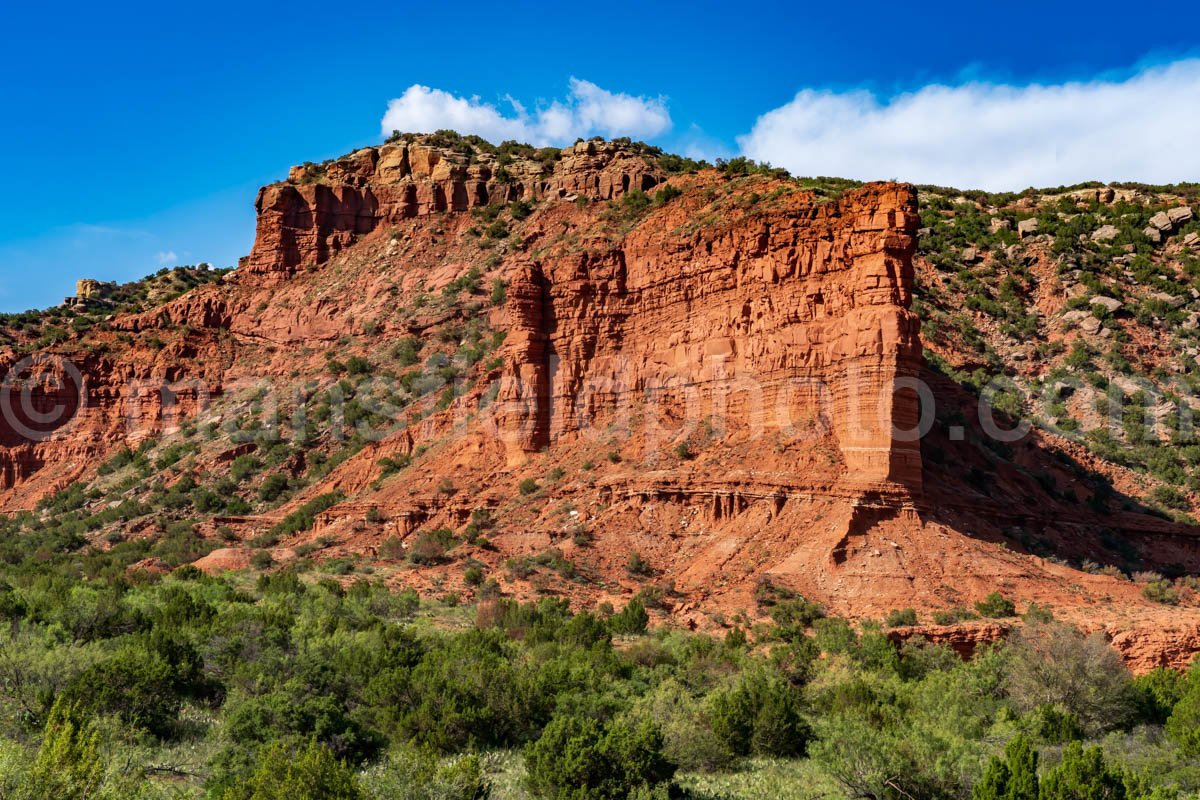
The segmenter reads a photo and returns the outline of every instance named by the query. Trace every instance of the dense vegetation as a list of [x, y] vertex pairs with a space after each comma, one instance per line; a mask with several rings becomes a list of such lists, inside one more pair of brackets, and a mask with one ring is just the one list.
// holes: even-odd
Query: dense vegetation
[[[1000, 195], [921, 186], [920, 258], [933, 269], [921, 275], [914, 307], [921, 317], [929, 364], [978, 395], [987, 391], [996, 409], [1013, 418], [1027, 418], [1049, 432], [1080, 443], [1105, 460], [1148, 476], [1147, 491], [1139, 501], [1152, 512], [1191, 524], [1200, 482], [1200, 446], [1192, 423], [1194, 399], [1200, 387], [1200, 364], [1196, 359], [1200, 336], [1200, 307], [1192, 289], [1200, 273], [1200, 246], [1184, 244], [1200, 233], [1200, 218], [1193, 217], [1160, 237], [1149, 224], [1155, 215], [1188, 202], [1200, 212], [1200, 188], [1193, 183], [1167, 187], [1114, 184], [1115, 198], [1101, 203], [1094, 195], [1099, 183], [1050, 191]], [[1017, 226], [1036, 223], [1036, 231], [1023, 237]]]
[[[854, 627], [780, 587], [763, 586], [757, 599], [775, 624], [730, 628], [723, 639], [666, 628], [646, 631], [647, 617], [636, 597], [619, 613], [606, 606], [574, 615], [556, 598], [524, 605], [497, 596], [472, 608], [433, 604], [369, 579], [303, 578], [292, 570], [210, 577], [187, 565], [168, 574], [143, 567], [152, 556], [174, 565], [193, 557], [198, 543], [185, 532], [94, 549], [38, 519], [0, 523], [0, 735], [0, 796], [30, 798], [448, 798], [801, 797], [816, 785], [836, 797], [908, 798], [1078, 797], [1163, 798], [1200, 789], [1200, 669], [1184, 677], [1164, 669], [1133, 681], [1101, 637], [1084, 637], [1040, 610], [1011, 642], [963, 661], [949, 650], [914, 640], [897, 647], [879, 623]], [[981, 604], [980, 613], [1011, 615], [1012, 605], [998, 595]], [[774, 774], [774, 783], [756, 789], [737, 783], [752, 774]], [[896, 612], [892, 624], [911, 623], [909, 612]]]

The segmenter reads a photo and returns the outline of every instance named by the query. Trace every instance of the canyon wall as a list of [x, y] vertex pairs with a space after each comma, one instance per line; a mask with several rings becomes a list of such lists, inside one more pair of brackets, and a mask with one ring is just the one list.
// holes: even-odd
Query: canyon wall
[[[915, 192], [907, 186], [873, 185], [834, 201], [801, 203], [782, 215], [755, 215], [727, 228], [681, 242], [668, 212], [660, 224], [643, 224], [613, 249], [528, 262], [515, 271], [509, 293], [511, 368], [501, 386], [500, 399], [509, 409], [503, 421], [511, 459], [538, 451], [584, 429], [598, 430], [651, 404], [663, 419], [719, 422], [726, 440], [740, 432], [766, 443], [779, 432], [819, 418], [830, 427], [842, 458], [836, 483], [855, 492], [920, 491], [921, 467], [918, 441], [898, 441], [891, 429], [910, 430], [917, 424], [918, 400], [904, 380], [916, 378], [922, 362], [918, 321], [911, 312], [912, 256], [917, 218]], [[811, 487], [830, 484], [828, 475], [805, 475], [796, 484]]]
[[22, 359], [0, 354], [0, 509], [30, 508], [38, 500], [91, 473], [116, 447], [135, 446], [196, 415], [219, 390], [222, 360], [212, 348], [197, 347], [195, 343], [179, 342], [153, 349], [133, 349], [116, 358], [85, 351], [37, 354]]

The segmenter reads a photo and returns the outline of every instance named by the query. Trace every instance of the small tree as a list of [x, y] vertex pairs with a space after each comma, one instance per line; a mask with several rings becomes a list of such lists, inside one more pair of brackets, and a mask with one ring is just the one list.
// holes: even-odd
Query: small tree
[[1027, 712], [1043, 706], [1058, 707], [1074, 715], [1089, 733], [1121, 726], [1130, 719], [1136, 708], [1136, 697], [1128, 670], [1101, 634], [1085, 636], [1072, 626], [1060, 623], [1028, 625], [1013, 635], [1009, 645], [1010, 658], [1006, 676], [1009, 695], [1018, 708]]
[[1148, 673], [1134, 678], [1133, 685], [1137, 696], [1140, 717], [1147, 723], [1159, 725], [1165, 724], [1184, 693], [1186, 685], [1180, 673], [1170, 668], [1159, 667]]
[[103, 780], [104, 768], [98, 753], [99, 736], [91, 727], [80, 723], [74, 710], [64, 705], [59, 701], [52, 709], [47, 722], [43, 741], [36, 758], [26, 778], [21, 796], [33, 800], [84, 800], [96, 796]]
[[328, 750], [314, 741], [300, 752], [294, 752], [284, 744], [273, 745], [260, 759], [258, 768], [249, 779], [226, 789], [221, 800], [366, 800], [354, 772], [345, 762], [340, 761]]
[[1024, 735], [1019, 734], [1007, 744], [1003, 758], [993, 757], [973, 791], [973, 800], [1039, 800], [1039, 781], [1037, 771], [1038, 755]]
[[648, 720], [637, 724], [620, 720], [605, 725], [590, 717], [560, 714], [547, 725], [540, 738], [525, 750], [528, 786], [535, 796], [549, 800], [625, 800], [635, 791], [669, 786], [677, 767], [662, 753], [663, 740], [659, 729]]
[[640, 634], [645, 633], [649, 622], [649, 617], [642, 602], [636, 597], [631, 599], [624, 609], [610, 618], [609, 623], [610, 630], [616, 634]]
[[795, 691], [781, 679], [761, 671], [755, 671], [743, 675], [733, 687], [713, 694], [710, 717], [713, 730], [720, 742], [735, 755], [783, 756], [799, 756], [805, 753], [808, 741], [812, 738], [811, 730], [803, 718]]
[[1184, 755], [1192, 757], [1200, 756], [1200, 669], [1194, 666], [1191, 674], [1187, 680], [1187, 688], [1172, 710], [1166, 724], [1167, 735], [1177, 744]]
[[1124, 777], [1121, 771], [1106, 764], [1100, 747], [1094, 747], [1084, 750], [1080, 742], [1072, 742], [1064, 749], [1062, 762], [1056, 767], [1048, 771], [1041, 782], [1040, 800], [1125, 800], [1126, 794]]

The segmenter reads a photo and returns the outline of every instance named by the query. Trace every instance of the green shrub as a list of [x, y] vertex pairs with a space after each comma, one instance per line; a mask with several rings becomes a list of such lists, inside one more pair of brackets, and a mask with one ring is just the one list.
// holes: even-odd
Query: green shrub
[[410, 456], [402, 455], [396, 458], [385, 457], [379, 460], [377, 464], [381, 469], [381, 478], [386, 478], [403, 470], [410, 466], [412, 460]]
[[272, 528], [270, 532], [281, 535], [288, 535], [309, 530], [314, 526], [316, 516], [341, 502], [345, 497], [340, 491], [320, 495], [305, 503], [297, 510], [289, 514], [279, 523]]
[[885, 625], [890, 628], [918, 625], [918, 617], [916, 611], [911, 608], [890, 611], [885, 620]]
[[258, 459], [250, 455], [243, 455], [235, 458], [231, 464], [231, 475], [234, 480], [240, 483], [257, 473], [262, 466]]
[[272, 473], [265, 478], [259, 488], [258, 493], [259, 498], [264, 502], [270, 503], [280, 498], [290, 487], [290, 482], [286, 475], [278, 473]]
[[539, 739], [525, 751], [528, 788], [535, 796], [549, 800], [627, 800], [633, 792], [669, 785], [677, 768], [664, 757], [662, 736], [658, 728], [647, 720], [637, 724], [622, 719], [603, 724], [593, 718], [564, 714], [555, 717], [546, 727]]
[[799, 700], [794, 690], [779, 678], [760, 671], [750, 671], [743, 674], [732, 688], [715, 693], [712, 699], [711, 714], [712, 728], [719, 741], [735, 755], [777, 756], [804, 756], [808, 742], [812, 737], [811, 731], [801, 714]]
[[499, 277], [493, 280], [492, 289], [490, 297], [490, 301], [493, 306], [499, 307], [505, 304], [507, 296], [507, 286], [504, 280]]
[[227, 788], [221, 796], [221, 800], [367, 800], [353, 769], [335, 757], [328, 749], [313, 741], [297, 753], [286, 742], [271, 745], [258, 760], [258, 767], [250, 778]]
[[398, 362], [401, 367], [413, 366], [419, 362], [419, 356], [423, 343], [419, 337], [409, 337], [400, 341], [392, 348], [391, 355]]
[[649, 617], [641, 601], [636, 597], [631, 599], [622, 611], [612, 616], [609, 620], [609, 628], [615, 634], [642, 634], [646, 632]]
[[1015, 604], [997, 592], [992, 592], [983, 601], [975, 602], [975, 608], [982, 617], [1003, 618], [1016, 616]]
[[22, 792], [16, 796], [30, 800], [86, 800], [107, 795], [100, 792], [105, 774], [105, 766], [99, 752], [100, 738], [93, 726], [80, 720], [80, 710], [71, 708], [59, 700], [51, 709], [40, 748], [23, 782]]
[[139, 728], [162, 738], [168, 736], [181, 706], [185, 676], [177, 669], [187, 669], [187, 665], [174, 665], [160, 653], [141, 646], [132, 645], [125, 647], [78, 676], [67, 688], [63, 700], [88, 715], [104, 713], [116, 714], [128, 725]]
[[932, 615], [933, 622], [938, 625], [953, 625], [963, 621], [978, 618], [975, 613], [967, 609], [960, 607], [954, 607], [954, 608], [935, 611]]
[[1147, 582], [1142, 589], [1142, 594], [1147, 600], [1168, 605], [1175, 605], [1178, 601], [1178, 596], [1170, 581], [1161, 578]]
[[345, 363], [346, 372], [352, 376], [359, 376], [368, 375], [373, 371], [373, 366], [370, 361], [358, 356], [350, 356]]
[[480, 757], [476, 755], [461, 756], [441, 764], [433, 753], [403, 746], [390, 753], [386, 762], [370, 770], [362, 779], [369, 797], [375, 800], [487, 800], [492, 796], [492, 789]]
[[1164, 667], [1157, 667], [1149, 673], [1135, 677], [1133, 681], [1133, 688], [1137, 697], [1140, 718], [1148, 724], [1161, 725], [1165, 724], [1181, 698], [1186, 685], [1180, 673], [1172, 669]]
[[975, 786], [972, 793], [973, 800], [1039, 800], [1038, 755], [1024, 735], [1017, 735], [1006, 746], [1003, 758], [993, 757], [988, 764], [981, 779]]
[[1038, 796], [1040, 800], [1126, 800], [1125, 777], [1121, 770], [1107, 765], [1100, 747], [1092, 747], [1085, 750], [1079, 742], [1070, 742], [1064, 751], [1060, 764], [1046, 772], [1041, 781], [1040, 792]]
[[1173, 707], [1166, 724], [1166, 733], [1176, 744], [1184, 755], [1193, 758], [1200, 756], [1200, 669], [1194, 663], [1182, 695]]
[[652, 574], [653, 570], [651, 566], [638, 551], [633, 551], [629, 557], [626, 568], [628, 573], [635, 576], [648, 576]]
[[682, 196], [683, 191], [668, 183], [655, 193], [654, 200], [654, 205], [664, 205], [677, 197]]
[[825, 616], [824, 610], [820, 604], [809, 601], [805, 598], [791, 593], [791, 598], [774, 603], [771, 607], [770, 614], [776, 626], [776, 634], [785, 639], [794, 639]]

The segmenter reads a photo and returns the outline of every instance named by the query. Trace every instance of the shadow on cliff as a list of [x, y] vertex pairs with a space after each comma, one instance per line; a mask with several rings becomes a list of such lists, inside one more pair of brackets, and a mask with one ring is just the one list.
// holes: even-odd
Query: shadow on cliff
[[[922, 442], [924, 497], [922, 515], [946, 524], [966, 535], [997, 542], [1014, 549], [1093, 572], [1112, 566], [1128, 574], [1147, 569], [1171, 576], [1200, 573], [1200, 526], [1179, 523], [1139, 499], [1115, 490], [1100, 461], [1088, 455], [1083, 445], [1060, 444], [1035, 428], [1014, 442], [1000, 442], [986, 434], [980, 422], [980, 398], [974, 389], [928, 367], [921, 376], [932, 389], [936, 404], [935, 425]], [[1000, 430], [1013, 429], [1017, 423], [994, 415]], [[1082, 463], [1081, 458], [1097, 462], [1095, 467]]]

